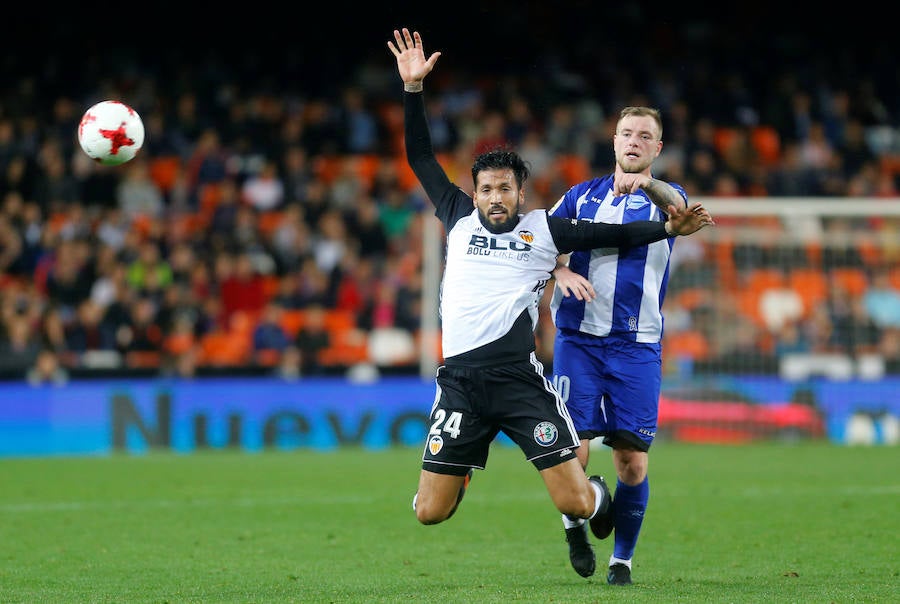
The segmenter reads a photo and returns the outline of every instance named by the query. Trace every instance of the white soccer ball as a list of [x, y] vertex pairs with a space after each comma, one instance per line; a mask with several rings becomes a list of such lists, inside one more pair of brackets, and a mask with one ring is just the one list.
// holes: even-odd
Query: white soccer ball
[[135, 157], [144, 143], [145, 132], [143, 123], [137, 112], [129, 106], [121, 102], [113, 100], [106, 100], [93, 105], [82, 116], [77, 133], [80, 146], [87, 155], [99, 163], [106, 165], [118, 165], [129, 161]]

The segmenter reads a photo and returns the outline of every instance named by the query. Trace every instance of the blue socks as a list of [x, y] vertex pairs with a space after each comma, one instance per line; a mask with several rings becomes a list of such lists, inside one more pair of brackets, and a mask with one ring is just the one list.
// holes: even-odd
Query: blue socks
[[629, 486], [618, 480], [614, 496], [614, 507], [615, 521], [613, 557], [620, 560], [631, 560], [634, 552], [649, 498], [649, 478], [645, 478], [643, 482], [636, 486]]

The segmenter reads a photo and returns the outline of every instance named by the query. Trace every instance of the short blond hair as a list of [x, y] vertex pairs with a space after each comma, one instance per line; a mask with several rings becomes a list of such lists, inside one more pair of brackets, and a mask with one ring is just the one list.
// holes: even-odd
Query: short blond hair
[[658, 136], [660, 140], [662, 139], [663, 129], [661, 114], [659, 110], [655, 108], [643, 106], [628, 106], [621, 110], [619, 118], [619, 123], [617, 123], [617, 131], [619, 124], [623, 118], [631, 116], [642, 117], [649, 117], [653, 118], [657, 125], [659, 131]]

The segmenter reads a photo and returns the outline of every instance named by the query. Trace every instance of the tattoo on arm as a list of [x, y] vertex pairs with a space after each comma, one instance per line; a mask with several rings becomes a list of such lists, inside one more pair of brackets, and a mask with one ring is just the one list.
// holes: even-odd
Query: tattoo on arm
[[674, 205], [679, 208], [684, 208], [686, 204], [683, 198], [675, 189], [665, 182], [654, 178], [649, 181], [643, 188], [644, 191], [654, 204], [665, 212], [670, 205]]

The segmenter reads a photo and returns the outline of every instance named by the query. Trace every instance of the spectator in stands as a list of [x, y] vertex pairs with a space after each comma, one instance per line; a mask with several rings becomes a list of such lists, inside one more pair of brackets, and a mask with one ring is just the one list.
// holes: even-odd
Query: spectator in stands
[[422, 274], [421, 270], [417, 270], [398, 284], [397, 289], [397, 301], [395, 311], [395, 326], [413, 334], [419, 331], [422, 312]]
[[53, 259], [46, 281], [46, 291], [49, 299], [60, 307], [65, 319], [73, 315], [78, 305], [90, 295], [93, 279], [88, 262], [87, 241], [68, 240], [60, 242]]
[[34, 190], [34, 200], [38, 205], [49, 213], [59, 210], [71, 204], [80, 202], [81, 186], [68, 170], [64, 155], [54, 146], [52, 150], [42, 155], [40, 167], [43, 172], [42, 178], [36, 179]]
[[200, 259], [196, 249], [189, 243], [185, 241], [180, 241], [171, 246], [168, 254], [173, 283], [181, 285], [186, 285], [190, 284], [194, 267]]
[[35, 170], [28, 156], [21, 152], [17, 152], [9, 158], [5, 165], [5, 172], [0, 175], [0, 191], [4, 197], [11, 192], [17, 193], [24, 199], [32, 199], [34, 196], [34, 174]]
[[41, 345], [34, 337], [33, 331], [28, 319], [24, 314], [15, 314], [4, 321], [3, 332], [0, 336], [0, 374], [11, 375], [19, 377], [23, 376], [27, 370], [34, 365], [42, 349]]
[[809, 353], [811, 349], [810, 343], [805, 332], [803, 322], [795, 320], [784, 323], [780, 329], [773, 334], [775, 338], [774, 353], [776, 357], [781, 357], [787, 354], [800, 354]]
[[360, 317], [359, 325], [368, 330], [392, 327], [396, 326], [398, 297], [396, 285], [388, 279], [383, 279], [378, 284], [374, 296]]
[[35, 334], [41, 345], [42, 349], [47, 349], [59, 354], [63, 354], [67, 352], [67, 337], [66, 330], [69, 324], [59, 311], [57, 307], [51, 306], [46, 306], [42, 304], [39, 309], [34, 306], [30, 312], [39, 316]]
[[39, 386], [43, 384], [49, 384], [55, 386], [63, 386], [69, 381], [69, 373], [62, 365], [58, 355], [55, 351], [47, 349], [42, 349], [38, 354], [33, 365], [27, 370], [25, 378], [31, 386]]
[[760, 315], [770, 333], [777, 334], [787, 326], [794, 324], [801, 319], [805, 311], [803, 301], [800, 295], [795, 289], [785, 286], [769, 287], [761, 292], [758, 303]]
[[[195, 140], [192, 153], [186, 162], [186, 175], [191, 198], [202, 199], [205, 186], [219, 184], [231, 175], [228, 168], [228, 159], [226, 150], [223, 148], [220, 133], [214, 128], [210, 127], [203, 130]], [[183, 120], [183, 116], [179, 116], [179, 126], [187, 125]]]
[[341, 260], [350, 246], [350, 242], [347, 232], [347, 226], [341, 214], [336, 210], [330, 210], [320, 217], [313, 244], [313, 258], [318, 269], [328, 276], [340, 265]]
[[304, 321], [294, 340], [294, 345], [300, 356], [300, 369], [303, 376], [323, 375], [326, 371], [326, 367], [321, 362], [320, 353], [331, 346], [331, 335], [328, 330], [325, 322], [326, 318], [326, 309], [321, 306], [315, 305], [307, 308]]
[[139, 257], [129, 264], [127, 271], [127, 277], [128, 285], [140, 293], [157, 296], [160, 291], [170, 286], [174, 279], [172, 269], [167, 259], [163, 255], [159, 245], [156, 241], [148, 239], [141, 244], [139, 250]]
[[129, 232], [132, 226], [131, 220], [120, 207], [112, 207], [104, 210], [99, 219], [95, 231], [97, 239], [117, 253], [125, 247]]
[[277, 264], [279, 274], [283, 274], [299, 267], [304, 259], [312, 254], [314, 236], [305, 220], [303, 205], [298, 202], [294, 202], [285, 206], [282, 217], [273, 231], [269, 240], [271, 245], [273, 256]]
[[33, 274], [41, 257], [44, 253], [44, 231], [43, 227], [44, 219], [40, 206], [33, 202], [24, 202], [21, 206], [21, 211], [17, 213], [14, 223], [22, 236], [23, 244], [22, 252], [13, 271], [17, 270], [30, 278]]
[[839, 280], [830, 279], [827, 297], [824, 304], [830, 326], [830, 330], [828, 343], [833, 351], [842, 352], [854, 357], [861, 353], [870, 352], [876, 347], [879, 335], [877, 327], [867, 313], [861, 295], [851, 293]]
[[276, 290], [272, 295], [270, 301], [275, 303], [287, 310], [295, 310], [303, 307], [303, 303], [300, 290], [301, 276], [299, 268], [285, 271], [278, 279], [278, 286]]
[[335, 308], [349, 311], [357, 316], [364, 317], [364, 309], [368, 307], [376, 289], [379, 276], [375, 260], [364, 256], [360, 256], [355, 251], [344, 258], [337, 278], [335, 296]]
[[251, 207], [260, 212], [275, 211], [281, 209], [284, 203], [285, 193], [284, 184], [278, 171], [278, 166], [275, 161], [266, 159], [257, 173], [249, 176], [243, 183], [241, 190], [241, 199]]
[[219, 279], [219, 295], [223, 304], [224, 324], [227, 325], [230, 318], [235, 312], [244, 311], [253, 314], [259, 313], [266, 303], [266, 299], [263, 279], [254, 267], [250, 255], [242, 252], [233, 257], [223, 253], [219, 257], [217, 279]]
[[341, 152], [351, 155], [373, 153], [379, 150], [380, 129], [376, 117], [369, 107], [363, 90], [357, 86], [347, 86], [342, 92], [336, 118], [341, 139]]
[[310, 165], [309, 157], [304, 148], [298, 144], [291, 144], [285, 150], [282, 157], [281, 171], [284, 184], [284, 204], [288, 205], [302, 201], [305, 195], [307, 186], [316, 178]]
[[865, 138], [865, 131], [864, 127], [859, 119], [851, 117], [846, 123], [843, 132], [843, 136], [836, 149], [841, 159], [841, 166], [844, 178], [848, 180], [852, 179], [854, 175], [858, 174], [863, 167], [870, 164], [877, 164], [878, 158], [869, 146]]
[[299, 351], [295, 345], [291, 344], [282, 353], [274, 370], [274, 375], [286, 381], [295, 381], [301, 378], [301, 371], [302, 359]]
[[282, 326], [282, 317], [284, 310], [277, 302], [269, 302], [264, 307], [253, 329], [252, 335], [254, 352], [259, 359], [260, 353], [274, 353], [278, 358], [291, 343], [290, 338]]
[[114, 350], [114, 343], [102, 329], [102, 321], [104, 313], [104, 309], [89, 298], [85, 300], [80, 304], [74, 317], [65, 326], [65, 349], [81, 356], [88, 351], [105, 350]]
[[234, 253], [246, 255], [250, 260], [254, 270], [261, 275], [269, 275], [275, 272], [278, 264], [273, 254], [270, 244], [261, 228], [258, 212], [246, 205], [241, 205], [238, 209], [237, 218], [230, 250]]
[[369, 192], [369, 183], [363, 179], [360, 166], [361, 159], [356, 156], [347, 155], [338, 161], [339, 167], [336, 175], [330, 186], [330, 204], [331, 208], [343, 214], [355, 212], [357, 200]]
[[179, 316], [196, 317], [198, 312], [195, 301], [187, 284], [176, 282], [164, 290], [160, 299], [155, 301], [157, 306], [156, 320], [165, 333], [169, 333], [173, 330]]
[[232, 178], [226, 178], [215, 184], [209, 184], [206, 193], [205, 202], [201, 206], [201, 211], [208, 213], [209, 227], [206, 234], [207, 238], [206, 246], [213, 250], [232, 249], [233, 244], [234, 232], [237, 226], [237, 217], [241, 206], [240, 189], [238, 183]]
[[139, 218], [159, 219], [163, 217], [166, 208], [163, 193], [157, 184], [150, 176], [148, 164], [144, 157], [139, 156], [123, 167], [124, 176], [119, 182], [116, 188], [116, 203], [127, 219], [132, 221]]
[[164, 364], [169, 371], [180, 377], [188, 378], [196, 375], [198, 356], [198, 340], [194, 318], [186, 314], [179, 314], [175, 319], [172, 329], [166, 334], [163, 344], [163, 351], [165, 355]]
[[885, 268], [878, 268], [872, 272], [868, 288], [863, 295], [862, 303], [868, 315], [879, 328], [886, 330], [893, 330], [900, 329], [900, 292], [891, 285], [890, 272]]
[[21, 266], [25, 248], [24, 239], [6, 215], [0, 215], [0, 269], [6, 274], [20, 275], [24, 273]]
[[[378, 201], [380, 206], [379, 219], [388, 238], [389, 242], [401, 242], [409, 227], [415, 212], [408, 195], [399, 188], [389, 189]], [[397, 244], [402, 248], [402, 243]]]
[[841, 216], [823, 218], [823, 240], [825, 244], [822, 250], [822, 265], [831, 268], [841, 268], [845, 267], [856, 268], [863, 268], [865, 264], [854, 236], [854, 225], [852, 220]]
[[[435, 95], [426, 101], [426, 106], [432, 138], [433, 147], [437, 153], [444, 153], [454, 149], [459, 141], [459, 132], [457, 124], [448, 110], [448, 104], [442, 96]], [[402, 128], [399, 133], [402, 139]], [[399, 147], [394, 151], [400, 151]]]
[[521, 156], [531, 167], [536, 190], [540, 192], [548, 187], [550, 181], [553, 177], [553, 169], [555, 165], [556, 155], [547, 145], [540, 131], [536, 129], [532, 129], [523, 133], [521, 142], [517, 147]]
[[165, 333], [156, 321], [157, 308], [155, 303], [150, 298], [138, 298], [130, 308], [130, 315], [128, 323], [120, 327], [117, 333], [117, 345], [121, 353], [135, 352], [161, 352]]
[[324, 272], [312, 258], [304, 259], [302, 267], [298, 272], [299, 284], [297, 303], [299, 308], [306, 308], [312, 306], [318, 306], [329, 308], [333, 306], [334, 287], [332, 281], [332, 275]]
[[310, 155], [332, 155], [340, 152], [338, 141], [341, 141], [337, 117], [330, 104], [322, 98], [314, 98], [309, 101], [305, 108], [305, 126], [302, 136], [302, 145]]
[[381, 220], [380, 209], [375, 199], [369, 196], [364, 196], [357, 200], [355, 211], [347, 219], [347, 226], [349, 234], [358, 242], [358, 252], [360, 256], [366, 257], [383, 258], [389, 253], [389, 243], [387, 233]]

